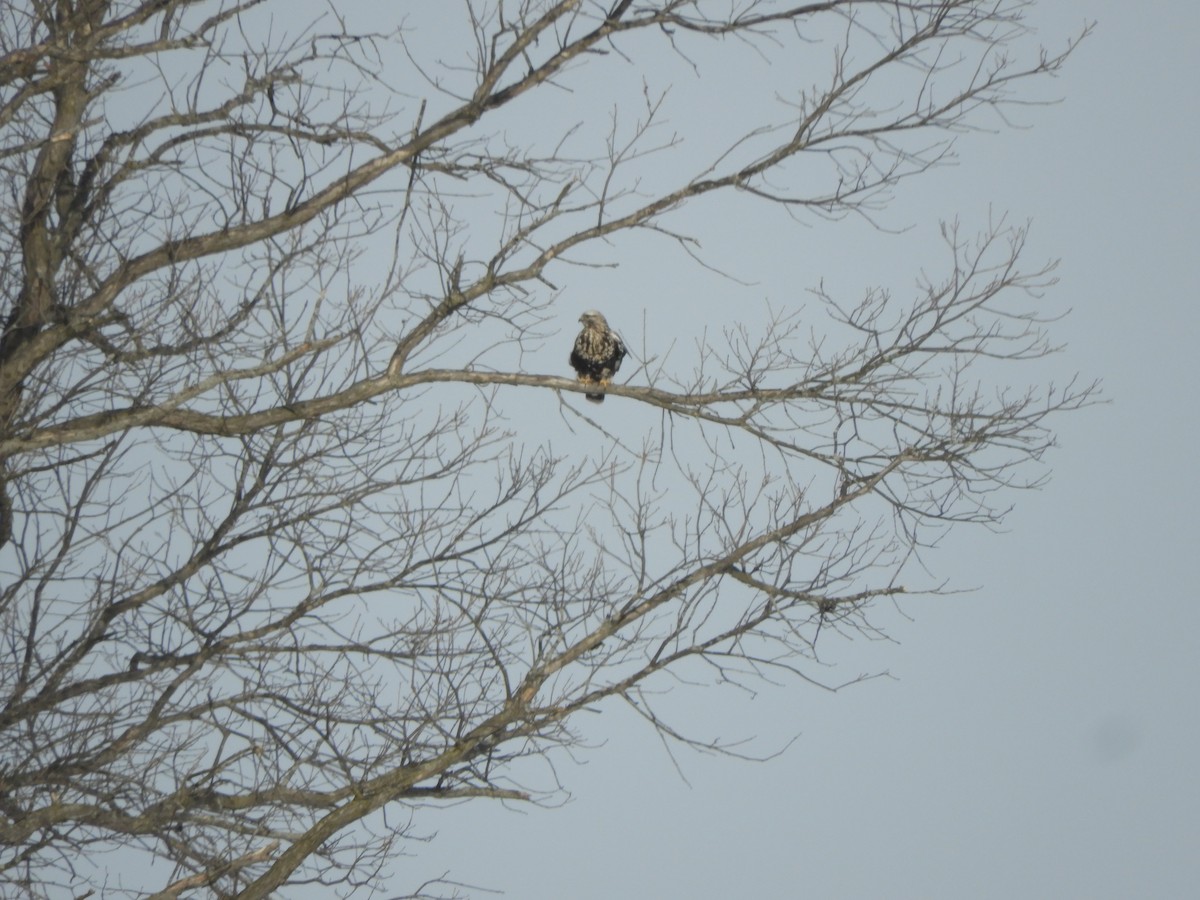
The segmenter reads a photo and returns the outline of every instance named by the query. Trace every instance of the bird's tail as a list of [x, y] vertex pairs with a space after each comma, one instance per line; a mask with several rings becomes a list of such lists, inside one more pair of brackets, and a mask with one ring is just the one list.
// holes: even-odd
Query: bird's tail
[[605, 396], [603, 393], [599, 394], [587, 393], [584, 397], [589, 401], [596, 403], [603, 403]]

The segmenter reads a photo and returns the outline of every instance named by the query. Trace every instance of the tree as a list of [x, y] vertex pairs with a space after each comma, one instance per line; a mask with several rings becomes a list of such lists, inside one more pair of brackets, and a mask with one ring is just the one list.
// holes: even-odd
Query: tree
[[[1029, 47], [1025, 0], [764, 2], [480, 0], [410, 11], [392, 24], [263, 0], [31, 0], [3, 8], [0, 54], [5, 319], [0, 344], [0, 687], [0, 870], [8, 887], [35, 896], [86, 891], [263, 897], [290, 883], [376, 883], [405, 834], [406, 809], [461, 798], [526, 799], [513, 766], [572, 744], [572, 714], [624, 700], [671, 739], [723, 748], [675, 729], [647, 690], [669, 675], [702, 683], [804, 678], [821, 629], [866, 629], [873, 601], [903, 592], [910, 561], [953, 522], [998, 523], [1013, 490], [1038, 483], [1053, 416], [1089, 402], [1094, 385], [1008, 387], [1008, 365], [1053, 352], [1036, 302], [1054, 267], [1021, 263], [1026, 230], [993, 220], [974, 238], [956, 223], [943, 226], [946, 263], [911, 291], [873, 289], [857, 300], [814, 282], [819, 318], [796, 297], [773, 297], [767, 322], [729, 311], [692, 353], [651, 332], [639, 337], [605, 406], [589, 409], [565, 366], [571, 335], [551, 326], [611, 266], [650, 241], [669, 273], [699, 264], [714, 286], [727, 285], [719, 253], [701, 250], [691, 231], [714, 215], [787, 216], [799, 224], [877, 216], [896, 189], [947, 159], [955, 132], [994, 126], [1070, 53]], [[709, 86], [736, 65], [757, 66], [760, 94], [703, 97], [707, 128], [696, 128], [654, 68], [665, 60]], [[161, 862], [134, 877], [105, 874], [101, 855], [117, 848]]]

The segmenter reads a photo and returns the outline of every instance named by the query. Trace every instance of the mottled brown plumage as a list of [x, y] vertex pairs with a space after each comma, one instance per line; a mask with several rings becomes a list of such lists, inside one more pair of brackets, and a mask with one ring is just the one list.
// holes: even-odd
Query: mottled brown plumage
[[[596, 311], [590, 310], [583, 313], [579, 320], [583, 325], [583, 329], [577, 337], [569, 360], [581, 382], [606, 387], [608, 382], [618, 370], [627, 350], [619, 335], [609, 327], [603, 315]], [[586, 393], [588, 401], [599, 403], [604, 400], [604, 393]]]

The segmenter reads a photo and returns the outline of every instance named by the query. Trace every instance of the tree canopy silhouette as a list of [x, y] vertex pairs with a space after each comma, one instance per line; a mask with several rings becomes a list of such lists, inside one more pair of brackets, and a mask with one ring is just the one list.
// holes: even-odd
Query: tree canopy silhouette
[[[584, 301], [595, 267], [618, 263], [636, 239], [660, 241], [663, 267], [709, 265], [714, 286], [727, 283], [687, 230], [715, 198], [736, 197], [742, 217], [784, 210], [801, 226], [878, 213], [901, 183], [930, 175], [959, 131], [994, 126], [1071, 52], [1030, 46], [1023, 0], [765, 2], [476, 0], [399, 13], [384, 5], [363, 22], [347, 11], [257, 0], [31, 0], [0, 9], [0, 280], [4, 302], [0, 362], [0, 880], [29, 895], [263, 896], [298, 883], [379, 885], [415, 805], [470, 798], [526, 799], [512, 764], [572, 744], [572, 714], [621, 700], [672, 739], [723, 749], [675, 727], [650, 688], [671, 675], [701, 684], [805, 679], [820, 629], [868, 629], [872, 601], [902, 592], [913, 555], [953, 522], [997, 523], [1016, 489], [1038, 483], [1053, 416], [1089, 402], [1094, 385], [1020, 384], [1022, 365], [1054, 351], [1036, 302], [1054, 267], [1022, 260], [1026, 231], [997, 218], [977, 233], [952, 222], [914, 290], [876, 289], [850, 299], [812, 279], [810, 304], [773, 296], [769, 320], [754, 322], [734, 305], [692, 353], [635, 332], [631, 309]], [[566, 362], [579, 309], [600, 304], [628, 339], [629, 358], [603, 407], [589, 407]], [[700, 81], [669, 94], [654, 65], [667, 57], [706, 77], [751, 58], [763, 63], [757, 95], [697, 95], [707, 128], [671, 111]], [[559, 415], [540, 432], [515, 425], [527, 403]], [[158, 864], [108, 871], [104, 855], [117, 850]]]

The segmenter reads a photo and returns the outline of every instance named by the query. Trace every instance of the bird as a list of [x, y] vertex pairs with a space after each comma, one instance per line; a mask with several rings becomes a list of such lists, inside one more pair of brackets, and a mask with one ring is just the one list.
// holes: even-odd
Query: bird
[[[619, 335], [610, 328], [604, 316], [594, 309], [583, 312], [579, 320], [583, 327], [576, 339], [570, 357], [570, 365], [575, 369], [579, 381], [585, 384], [598, 384], [601, 388], [605, 387], [618, 370], [627, 351], [624, 343]], [[589, 393], [584, 394], [587, 400], [597, 403], [604, 402], [604, 393]]]

